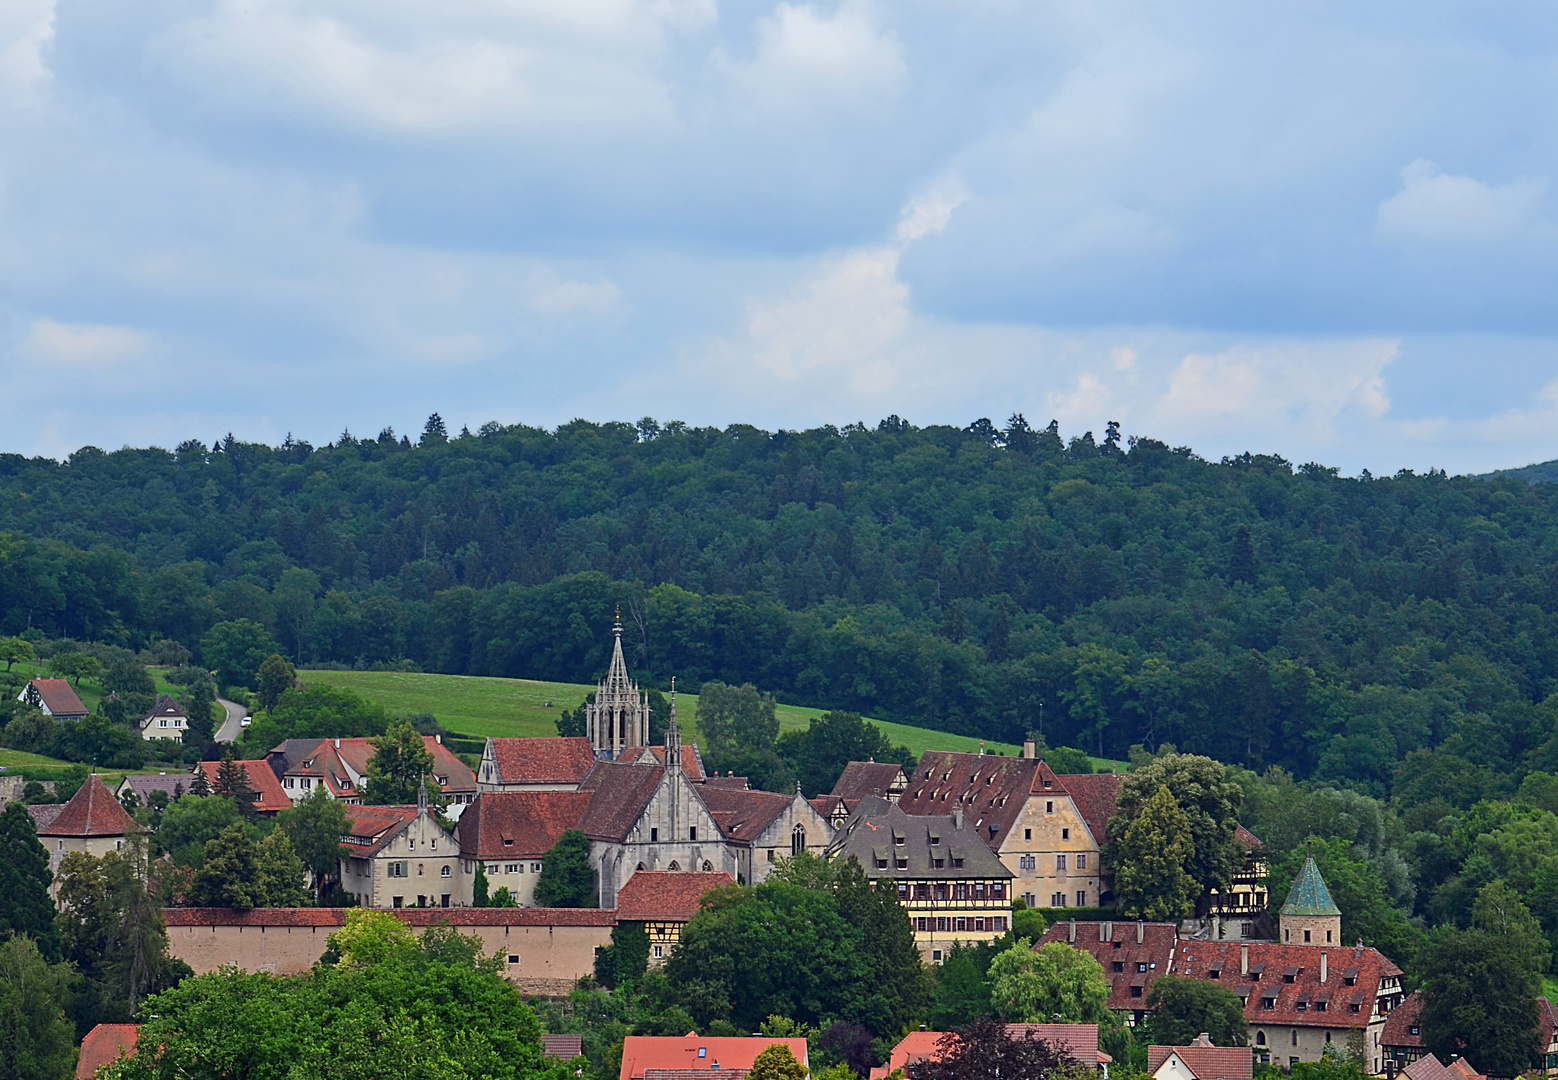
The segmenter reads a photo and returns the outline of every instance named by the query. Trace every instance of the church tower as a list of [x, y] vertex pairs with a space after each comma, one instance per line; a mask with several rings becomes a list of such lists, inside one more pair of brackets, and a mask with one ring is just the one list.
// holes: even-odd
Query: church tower
[[598, 685], [595, 702], [586, 706], [586, 729], [596, 756], [614, 761], [627, 747], [646, 747], [649, 739], [649, 708], [647, 698], [629, 678], [621, 645], [622, 627], [619, 612], [613, 627], [614, 648], [607, 674]]
[[1310, 854], [1279, 913], [1279, 933], [1282, 944], [1304, 944], [1341, 945], [1341, 912], [1330, 896], [1326, 885], [1313, 858]]

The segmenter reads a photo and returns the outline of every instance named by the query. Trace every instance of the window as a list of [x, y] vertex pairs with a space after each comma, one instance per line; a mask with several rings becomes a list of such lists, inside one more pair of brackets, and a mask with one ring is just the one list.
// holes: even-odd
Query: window
[[689, 830], [689, 837], [690, 841], [695, 842], [697, 841], [697, 826], [691, 826]]
[[1067, 867], [1067, 856], [1064, 854], [1057, 854], [1055, 857], [1055, 867], [1057, 871], [1064, 871]]
[[948, 926], [948, 921], [947, 917], [936, 917], [936, 931], [943, 933], [947, 932]]
[[168, 726], [166, 720], [159, 720], [159, 727], [165, 728]]
[[1306, 930], [1303, 932], [1304, 942], [1308, 944], [1311, 940], [1311, 931]]
[[1291, 1033], [1291, 1045], [1296, 1046], [1298, 1045], [1298, 1032], [1296, 1028], [1294, 1028]]
[[929, 929], [929, 920], [925, 917], [916, 917], [915, 922], [915, 929], [919, 932], [927, 932]]
[[1315, 1001], [1315, 1007], [1316, 1011], [1323, 1012], [1327, 1011], [1327, 1002], [1323, 1001]]
[[520, 962], [520, 956], [517, 954], [509, 954], [507, 958], [508, 965], [518, 965]]
[[392, 878], [403, 878], [407, 877], [407, 863], [403, 861], [393, 861], [388, 864], [387, 875]]
[[505, 864], [505, 873], [510, 874], [515, 874], [519, 872], [519, 864]]
[[650, 843], [658, 842], [658, 828], [652, 827], [650, 830]]
[[1121, 961], [1113, 961], [1113, 971], [1117, 973], [1122, 973], [1124, 970], [1124, 963]]
[[968, 929], [966, 917], [957, 917], [955, 921], [954, 932], [966, 932]]
[[452, 870], [450, 866], [446, 865], [441, 868], [440, 876], [444, 878], [448, 878], [452, 876]]
[[905, 882], [899, 882], [897, 885], [897, 892], [900, 900], [907, 900], [909, 897], [909, 885]]
[[1087, 907], [1087, 892], [1084, 890], [1079, 890], [1076, 894], [1076, 906], [1081, 907]]
[[1059, 892], [1051, 894], [1049, 906], [1053, 908], [1060, 908], [1066, 906], [1064, 894]]
[[431, 850], [436, 851], [437, 845], [437, 839], [430, 840]]
[[1258, 1031], [1256, 1035], [1256, 1045], [1261, 1046], [1267, 1045], [1266, 1036], [1264, 1031]]
[[521, 874], [525, 873], [525, 864], [521, 863], [517, 865], [517, 872]]
[[542, 862], [531, 862], [530, 867], [532, 873], [540, 873], [542, 870]]
[[664, 954], [662, 945], [657, 944], [653, 946], [653, 956], [657, 959], [663, 958]]
[[1087, 857], [1086, 853], [1078, 853], [1075, 858], [1075, 864], [1077, 869], [1080, 870], [1085, 869], [1087, 865]]
[[415, 850], [416, 843], [415, 839], [408, 838], [408, 850]]
[[500, 864], [487, 864], [485, 869], [488, 875], [496, 875], [500, 873]]
[[1007, 928], [1007, 918], [1003, 916], [997, 916], [992, 919], [992, 929], [999, 933], [1004, 933]]
[[1046, 801], [1045, 806], [1045, 814], [1051, 814], [1054, 812], [1054, 801]]
[[791, 844], [792, 855], [798, 854], [806, 849], [806, 833], [804, 827], [798, 824], [792, 829]]
[[1130, 997], [1135, 998], [1139, 998], [1143, 996], [1143, 987], [1139, 985], [1132, 985], [1130, 988]]
[[1024, 828], [1024, 835], [1023, 839], [1026, 841], [1032, 841], [1032, 828]]
[[1069, 840], [1069, 828], [1062, 828], [1062, 840]]
[[942, 950], [937, 949], [932, 951], [932, 958], [934, 963], [941, 963], [943, 959], [943, 954]]
[[1330, 1031], [1326, 1031], [1325, 1036], [1325, 1040], [1328, 1044], [1332, 1042], [1332, 1034]]
[[885, 870], [888, 866], [886, 858], [879, 857], [875, 859], [876, 864], [876, 868], [880, 870]]
[[404, 905], [404, 900], [403, 896], [394, 896], [392, 899], [392, 907], [397, 908], [402, 908]]
[[986, 928], [986, 918], [976, 916], [974, 919], [974, 932], [983, 932]]
[[503, 837], [503, 846], [508, 847], [512, 847], [514, 843], [513, 839], [509, 837]]
[[902, 870], [907, 868], [907, 860], [905, 856], [900, 856], [896, 858], [895, 863], [896, 868]]
[[1146, 962], [1137, 962], [1136, 966], [1138, 973], [1144, 973], [1148, 970], [1148, 966]]
[[1326, 942], [1331, 944], [1332, 940], [1332, 931], [1327, 929], [1326, 934]]
[[1275, 1008], [1276, 996], [1262, 996], [1261, 1001], [1261, 1006], [1263, 1009], [1270, 1010]]

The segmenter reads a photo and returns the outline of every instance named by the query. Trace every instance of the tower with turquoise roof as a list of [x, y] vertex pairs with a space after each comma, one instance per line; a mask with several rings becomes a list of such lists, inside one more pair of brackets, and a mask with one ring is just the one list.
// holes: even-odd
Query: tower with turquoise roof
[[1341, 912], [1334, 902], [1312, 855], [1307, 855], [1303, 867], [1279, 913], [1279, 934], [1283, 944], [1304, 944], [1341, 945]]

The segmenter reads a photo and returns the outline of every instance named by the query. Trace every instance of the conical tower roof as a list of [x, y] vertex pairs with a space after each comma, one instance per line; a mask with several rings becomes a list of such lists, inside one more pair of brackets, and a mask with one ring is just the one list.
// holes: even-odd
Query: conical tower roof
[[1291, 889], [1286, 902], [1280, 910], [1280, 915], [1315, 916], [1341, 916], [1340, 909], [1335, 905], [1314, 859], [1309, 855]]

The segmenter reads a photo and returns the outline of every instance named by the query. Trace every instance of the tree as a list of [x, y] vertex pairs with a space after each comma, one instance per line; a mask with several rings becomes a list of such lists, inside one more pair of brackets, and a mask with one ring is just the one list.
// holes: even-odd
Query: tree
[[1152, 1042], [1157, 1045], [1176, 1046], [1188, 1045], [1201, 1033], [1207, 1033], [1214, 1044], [1220, 1046], [1248, 1046], [1247, 1027], [1244, 1018], [1242, 1001], [1226, 989], [1203, 980], [1164, 975], [1156, 981], [1146, 1001]]
[[60, 724], [47, 714], [36, 708], [23, 708], [5, 726], [0, 743], [9, 748], [36, 753], [47, 754], [52, 748], [60, 729]]
[[418, 789], [425, 786], [431, 803], [441, 809], [445, 803], [442, 793], [429, 776], [434, 762], [433, 755], [426, 750], [424, 740], [407, 722], [398, 720], [390, 724], [384, 735], [369, 740], [375, 751], [367, 766], [367, 780], [363, 792], [363, 803], [373, 805], [408, 805], [417, 803]]
[[807, 1070], [798, 1062], [785, 1044], [776, 1043], [766, 1048], [757, 1055], [749, 1075], [752, 1080], [807, 1080]]
[[193, 746], [204, 746], [210, 742], [214, 731], [214, 712], [217, 702], [217, 687], [209, 672], [199, 668], [186, 666], [176, 670], [185, 689], [178, 699], [189, 720], [188, 732], [185, 737], [186, 744]]
[[1047, 1023], [1057, 1015], [1066, 1023], [1106, 1023], [1109, 1018], [1107, 1004], [1110, 988], [1102, 967], [1089, 953], [1060, 942], [1053, 942], [1034, 949], [1026, 939], [1021, 939], [993, 959], [989, 973], [993, 1006], [998, 1015], [1009, 1021]]
[[535, 901], [539, 906], [574, 908], [594, 908], [599, 906], [597, 875], [589, 860], [589, 840], [581, 830], [569, 829], [562, 833], [552, 849], [544, 857], [541, 874], [534, 888]]
[[479, 908], [489, 906], [489, 884], [485, 871], [485, 864], [477, 859], [473, 890], [473, 899], [472, 906]]
[[229, 908], [245, 911], [264, 904], [265, 898], [259, 879], [259, 849], [241, 823], [226, 828], [217, 838], [206, 842], [203, 862], [197, 871], [188, 892], [189, 902], [195, 906]]
[[598, 950], [594, 967], [596, 981], [609, 988], [615, 988], [640, 979], [647, 970], [651, 946], [649, 935], [643, 923], [618, 923], [612, 932], [610, 945]]
[[[302, 800], [277, 814], [277, 828], [286, 835], [297, 855], [314, 876], [316, 894], [323, 896], [326, 883], [339, 872], [340, 839], [349, 832], [349, 822], [344, 807], [321, 786], [317, 786]], [[482, 886], [485, 900], [485, 881], [482, 864], [478, 863], [478, 884]]]
[[1153, 921], [1177, 920], [1191, 911], [1198, 889], [1185, 867], [1193, 853], [1193, 841], [1188, 820], [1166, 785], [1160, 786], [1114, 847], [1115, 892], [1127, 915]]
[[944, 1031], [962, 1027], [974, 1019], [991, 1016], [991, 988], [978, 962], [978, 947], [969, 945], [956, 945], [944, 954], [944, 961], [936, 973], [936, 982], [929, 1018], [932, 1029]]
[[1532, 976], [1539, 980], [1548, 969], [1551, 956], [1551, 948], [1542, 931], [1540, 924], [1523, 902], [1517, 892], [1500, 880], [1494, 880], [1480, 890], [1472, 910], [1471, 926], [1501, 940], [1518, 956], [1524, 960]]
[[1159, 757], [1128, 775], [1121, 785], [1117, 814], [1110, 819], [1107, 832], [1111, 844], [1117, 844], [1135, 817], [1162, 786], [1167, 788], [1188, 822], [1193, 848], [1183, 867], [1200, 891], [1212, 888], [1226, 889], [1233, 873], [1243, 865], [1244, 851], [1235, 835], [1243, 796], [1242, 789], [1227, 779], [1225, 766], [1210, 758], [1189, 754], [1171, 753]]
[[66, 1016], [63, 1005], [69, 994], [73, 974], [67, 963], [50, 963], [40, 952], [35, 942], [27, 935], [17, 935], [0, 942], [0, 1080], [66, 1080], [75, 1074], [74, 1028]]
[[236, 619], [217, 623], [201, 638], [201, 654], [205, 666], [215, 672], [219, 685], [224, 688], [249, 686], [255, 681], [258, 670], [267, 658], [279, 651], [276, 642], [263, 625], [251, 619]]
[[1306, 854], [1314, 857], [1333, 900], [1342, 912], [1341, 942], [1348, 943], [1362, 939], [1365, 944], [1379, 949], [1405, 966], [1417, 951], [1419, 932], [1408, 922], [1408, 914], [1392, 902], [1373, 864], [1360, 857], [1365, 846], [1340, 839], [1325, 839], [1317, 836], [1302, 839], [1291, 847], [1283, 858], [1271, 865], [1268, 878], [1269, 894], [1277, 905], [1284, 901], [1302, 868]]
[[705, 741], [709, 754], [721, 754], [743, 750], [761, 750], [772, 746], [780, 731], [772, 695], [760, 694], [751, 683], [737, 687], [718, 682], [706, 682], [700, 689], [697, 714], [697, 726]]
[[24, 638], [14, 637], [0, 637], [0, 660], [5, 662], [5, 671], [10, 672], [14, 663], [30, 661], [36, 658], [36, 653], [31, 643]]
[[1423, 975], [1424, 1005], [1419, 1019], [1424, 1048], [1444, 1060], [1464, 1055], [1479, 1071], [1498, 1076], [1516, 1076], [1528, 1068], [1538, 1049], [1536, 997], [1541, 985], [1528, 958], [1520, 954], [1518, 944], [1482, 929], [1460, 930], [1453, 927], [1439, 927], [1420, 956]]
[[103, 667], [96, 658], [80, 652], [68, 652], [59, 654], [50, 659], [49, 666], [55, 673], [69, 680], [78, 690], [82, 679], [99, 679], [103, 672]]
[[1039, 1039], [1026, 1037], [1018, 1038], [1008, 1033], [1005, 1025], [985, 1017], [942, 1036], [931, 1059], [905, 1069], [906, 1075], [915, 1080], [1035, 1080], [1054, 1075], [1064, 1075], [1065, 1066], [1085, 1064], [1072, 1061], [1051, 1044]]
[[257, 796], [249, 782], [247, 770], [235, 760], [230, 749], [223, 753], [212, 789], [214, 795], [231, 800], [244, 817], [252, 819], [256, 814], [254, 803]]
[[0, 906], [0, 940], [25, 934], [35, 941], [45, 960], [55, 962], [61, 958], [61, 944], [55, 922], [56, 906], [48, 891], [53, 878], [47, 852], [37, 837], [32, 817], [21, 802], [11, 802], [0, 813], [0, 895], [6, 899]]
[[232, 800], [216, 796], [202, 796], [192, 793], [172, 802], [164, 812], [157, 836], [159, 846], [174, 857], [175, 862], [185, 865], [197, 865], [202, 862], [207, 843], [242, 821], [241, 815]]
[[916, 758], [904, 748], [893, 746], [881, 728], [864, 720], [856, 713], [834, 711], [811, 720], [806, 732], [792, 731], [780, 737], [776, 745], [780, 755], [790, 763], [801, 783], [803, 792], [809, 797], [830, 791], [850, 760], [899, 761], [912, 768]]
[[304, 879], [307, 868], [294, 851], [286, 832], [278, 828], [273, 830], [259, 845], [255, 865], [255, 894], [258, 904], [271, 907], [295, 907], [304, 903], [305, 895]]
[[267, 711], [274, 709], [285, 691], [295, 688], [297, 679], [296, 670], [292, 664], [278, 654], [272, 654], [260, 665], [257, 675], [257, 690], [260, 707]]
[[434, 412], [428, 418], [424, 426], [424, 430], [419, 441], [421, 446], [426, 447], [445, 444], [448, 440], [448, 433], [446, 424], [438, 413]]

